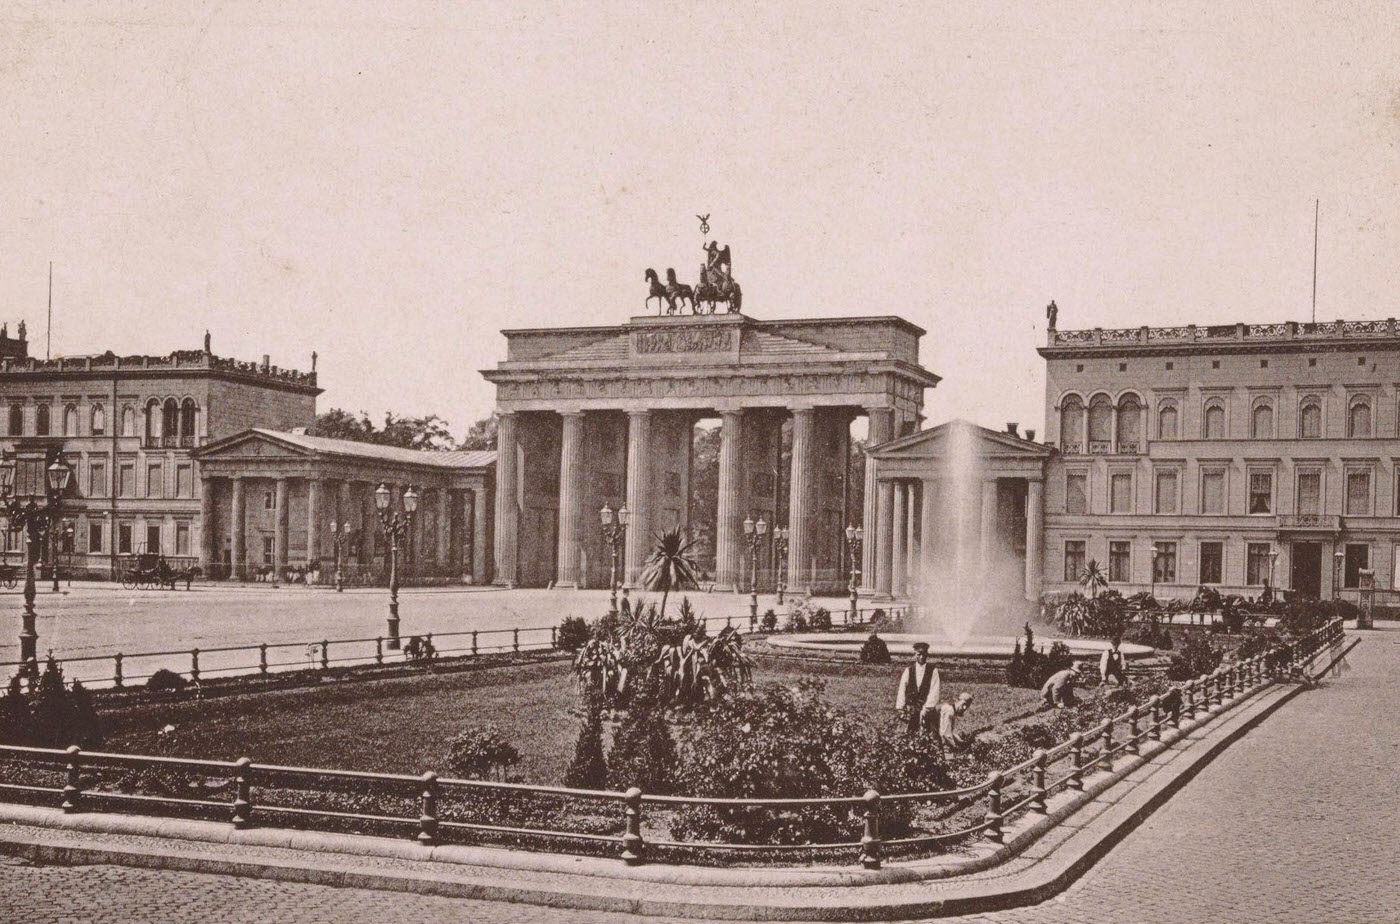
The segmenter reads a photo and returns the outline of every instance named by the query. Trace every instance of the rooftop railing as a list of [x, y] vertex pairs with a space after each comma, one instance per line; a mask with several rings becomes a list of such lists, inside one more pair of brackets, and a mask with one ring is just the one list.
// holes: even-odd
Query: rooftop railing
[[1192, 325], [1159, 328], [1143, 327], [1123, 329], [1048, 330], [1048, 346], [1053, 347], [1114, 347], [1130, 344], [1148, 345], [1182, 343], [1249, 342], [1338, 339], [1378, 339], [1400, 337], [1400, 330], [1395, 319], [1373, 321], [1289, 322], [1268, 324]]
[[193, 370], [209, 369], [263, 377], [296, 384], [314, 386], [317, 381], [317, 373], [284, 368], [274, 365], [222, 357], [196, 350], [183, 350], [164, 355], [139, 355], [119, 356], [110, 352], [99, 355], [42, 359], [31, 357], [21, 359], [10, 357], [0, 358], [0, 373], [98, 372], [136, 370], [188, 369]]

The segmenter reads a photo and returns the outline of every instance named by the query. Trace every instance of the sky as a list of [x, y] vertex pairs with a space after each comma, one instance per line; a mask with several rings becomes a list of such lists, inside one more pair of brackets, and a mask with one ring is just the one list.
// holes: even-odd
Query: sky
[[644, 269], [674, 267], [691, 282], [701, 262], [700, 213], [731, 251], [747, 314], [762, 319], [896, 314], [926, 328], [921, 361], [944, 380], [925, 397], [931, 423], [961, 416], [988, 425], [1043, 426], [1044, 304], [1057, 301], [1061, 329], [1306, 320], [1311, 313], [1314, 200], [1320, 200], [1316, 315], [1321, 319], [1400, 316], [1400, 3], [1183, 3], [581, 3], [34, 3], [12, 0], [0, 10], [0, 320], [28, 319], [32, 349], [43, 356], [49, 261], [53, 261], [53, 354], [197, 350], [209, 328], [215, 353], [305, 369], [318, 352], [322, 408], [443, 415], [458, 434], [493, 407], [492, 387], [478, 375], [505, 356], [501, 328], [621, 323], [644, 310]]

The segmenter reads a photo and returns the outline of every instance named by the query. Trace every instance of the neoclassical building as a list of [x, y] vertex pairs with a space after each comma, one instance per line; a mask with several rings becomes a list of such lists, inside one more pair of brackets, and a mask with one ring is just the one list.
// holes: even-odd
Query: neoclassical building
[[[742, 522], [760, 519], [790, 528], [788, 586], [798, 590], [837, 589], [845, 578], [843, 528], [862, 519], [862, 512], [848, 509], [846, 483], [850, 423], [858, 415], [868, 416], [871, 440], [882, 443], [919, 427], [924, 391], [939, 380], [919, 364], [920, 328], [896, 317], [763, 321], [737, 314], [632, 318], [624, 325], [506, 331], [507, 359], [482, 374], [496, 386], [499, 438], [494, 525], [496, 582], [509, 585], [607, 587], [612, 557], [596, 517], [601, 507], [627, 505], [631, 518], [622, 559], [626, 581], [636, 582], [655, 532], [690, 523], [692, 433], [698, 419], [721, 420], [715, 583], [724, 588], [746, 587], [749, 562]], [[791, 463], [783, 466], [778, 434], [788, 420], [792, 428]], [[874, 490], [868, 490], [864, 520], [873, 521]], [[777, 524], [780, 493], [787, 499], [785, 524]], [[771, 567], [769, 544], [758, 567]]]

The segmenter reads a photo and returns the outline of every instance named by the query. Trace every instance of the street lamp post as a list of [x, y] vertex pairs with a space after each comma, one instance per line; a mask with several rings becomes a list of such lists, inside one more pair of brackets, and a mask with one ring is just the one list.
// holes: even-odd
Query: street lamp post
[[1345, 553], [1340, 547], [1334, 551], [1333, 597], [1334, 601], [1340, 598], [1341, 581], [1341, 577], [1345, 555]]
[[344, 549], [351, 539], [354, 531], [349, 521], [339, 524], [332, 519], [330, 526], [335, 558], [334, 586], [336, 592], [343, 592], [343, 569]]
[[35, 570], [40, 539], [59, 515], [63, 495], [71, 479], [72, 471], [58, 460], [42, 470], [42, 480], [32, 472], [27, 472], [21, 486], [16, 484], [17, 460], [7, 459], [0, 464], [0, 506], [12, 527], [24, 528], [26, 538], [24, 600], [20, 638], [20, 654], [25, 666], [21, 670], [29, 674], [31, 685], [37, 678], [37, 638], [35, 602], [36, 594]]
[[1158, 559], [1161, 551], [1154, 543], [1150, 548], [1151, 556], [1150, 595], [1155, 602], [1155, 584], [1157, 577], [1157, 573]]
[[747, 517], [743, 523], [744, 532], [749, 545], [750, 553], [750, 611], [751, 627], [757, 625], [758, 611], [757, 568], [757, 555], [768, 529], [768, 525], [761, 515], [756, 523], [751, 517]]
[[863, 537], [863, 527], [856, 527], [848, 525], [844, 531], [850, 560], [849, 575], [850, 608], [848, 618], [848, 624], [856, 624], [858, 620], [858, 601], [860, 570], [858, 564], [860, 560]]
[[605, 539], [609, 544], [611, 552], [610, 589], [610, 615], [616, 616], [618, 612], [619, 564], [620, 556], [624, 547], [626, 531], [630, 513], [625, 503], [615, 513], [606, 502], [600, 513], [601, 525]]
[[790, 532], [788, 527], [777, 527], [773, 530], [776, 574], [777, 603], [780, 607], [784, 602], [785, 578]]
[[375, 491], [375, 502], [384, 532], [390, 543], [390, 564], [389, 583], [390, 595], [387, 648], [397, 650], [400, 646], [398, 599], [399, 582], [398, 567], [399, 544], [411, 528], [417, 506], [419, 495], [411, 486], [405, 490], [402, 496], [403, 513], [392, 510], [392, 490], [382, 482]]
[[1275, 585], [1275, 567], [1276, 561], [1279, 555], [1279, 550], [1273, 547], [1269, 553], [1270, 564], [1269, 575], [1269, 587], [1271, 594]]

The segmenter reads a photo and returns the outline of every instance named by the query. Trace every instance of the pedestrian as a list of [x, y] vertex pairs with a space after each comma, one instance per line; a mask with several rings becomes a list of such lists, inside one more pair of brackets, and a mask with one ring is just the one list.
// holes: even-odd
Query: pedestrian
[[954, 703], [940, 702], [937, 708], [937, 721], [936, 734], [945, 749], [959, 749], [967, 744], [967, 738], [956, 731], [956, 721], [968, 711], [973, 698], [970, 693], [964, 692], [959, 694]]
[[1057, 708], [1074, 705], [1076, 701], [1073, 691], [1074, 684], [1079, 680], [1082, 668], [1080, 664], [1074, 663], [1070, 667], [1055, 673], [1050, 676], [1041, 688], [1041, 692], [1045, 706]]
[[897, 692], [895, 711], [905, 720], [908, 734], [913, 735], [933, 719], [932, 715], [938, 704], [941, 691], [941, 679], [937, 668], [928, 661], [929, 644], [917, 641], [913, 646], [914, 660], [902, 673]]
[[1100, 658], [1099, 669], [1101, 683], [1107, 685], [1111, 677], [1115, 679], [1121, 685], [1127, 685], [1125, 658], [1121, 650], [1121, 636], [1116, 635], [1112, 638], [1110, 647], [1104, 650]]

